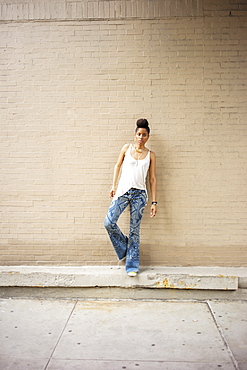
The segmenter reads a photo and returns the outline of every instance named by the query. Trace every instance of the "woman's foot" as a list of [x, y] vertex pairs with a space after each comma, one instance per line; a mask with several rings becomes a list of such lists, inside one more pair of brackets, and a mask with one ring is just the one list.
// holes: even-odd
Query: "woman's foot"
[[133, 277], [137, 276], [138, 271], [137, 273], [137, 271], [133, 271], [126, 273], [129, 275], [127, 276]]
[[126, 255], [121, 259], [120, 258], [119, 262], [126, 260]]

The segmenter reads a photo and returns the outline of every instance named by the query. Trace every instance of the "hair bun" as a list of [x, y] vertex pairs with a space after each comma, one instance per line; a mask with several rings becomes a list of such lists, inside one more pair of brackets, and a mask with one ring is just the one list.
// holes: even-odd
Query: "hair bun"
[[149, 124], [147, 120], [148, 119], [142, 118], [140, 119], [138, 119], [136, 123], [136, 131], [137, 133], [138, 129], [142, 128], [146, 129], [146, 130], [149, 136], [150, 132]]
[[137, 127], [140, 128], [146, 128], [146, 130], [149, 126], [149, 124], [147, 120], [148, 119], [143, 118], [145, 119], [142, 118], [140, 119], [138, 119], [136, 123]]

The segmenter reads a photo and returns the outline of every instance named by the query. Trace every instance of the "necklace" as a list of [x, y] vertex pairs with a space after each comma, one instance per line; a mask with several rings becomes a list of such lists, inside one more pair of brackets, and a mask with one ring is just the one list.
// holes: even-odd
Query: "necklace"
[[139, 153], [142, 153], [143, 151], [143, 149], [138, 148], [134, 146], [135, 151]]
[[139, 161], [142, 156], [142, 150], [139, 155], [137, 160]]
[[137, 156], [137, 161], [139, 161], [142, 156], [143, 152], [143, 149], [139, 149], [134, 146], [135, 151], [140, 154]]

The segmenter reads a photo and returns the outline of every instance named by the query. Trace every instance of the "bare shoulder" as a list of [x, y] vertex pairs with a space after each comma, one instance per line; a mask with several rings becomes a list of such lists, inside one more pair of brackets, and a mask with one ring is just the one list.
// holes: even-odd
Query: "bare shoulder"
[[123, 161], [127, 151], [130, 145], [131, 144], [125, 144], [121, 149], [118, 159], [118, 163], [121, 164], [122, 164]]
[[131, 144], [126, 144], [122, 147], [121, 152], [125, 155], [130, 145]]
[[156, 157], [154, 152], [150, 150], [150, 158], [151, 160], [155, 160], [156, 158]]

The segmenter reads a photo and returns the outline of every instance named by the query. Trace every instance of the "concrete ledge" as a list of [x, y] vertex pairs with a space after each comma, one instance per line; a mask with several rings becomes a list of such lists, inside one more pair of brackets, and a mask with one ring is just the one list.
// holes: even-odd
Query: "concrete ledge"
[[128, 277], [124, 270], [124, 266], [89, 266], [77, 267], [23, 266], [0, 266], [0, 287], [80, 287], [84, 288], [101, 287], [140, 288], [172, 289], [205, 290], [236, 290], [240, 287], [247, 288], [247, 268], [201, 267], [152, 267], [142, 268], [137, 277], [133, 278]]

